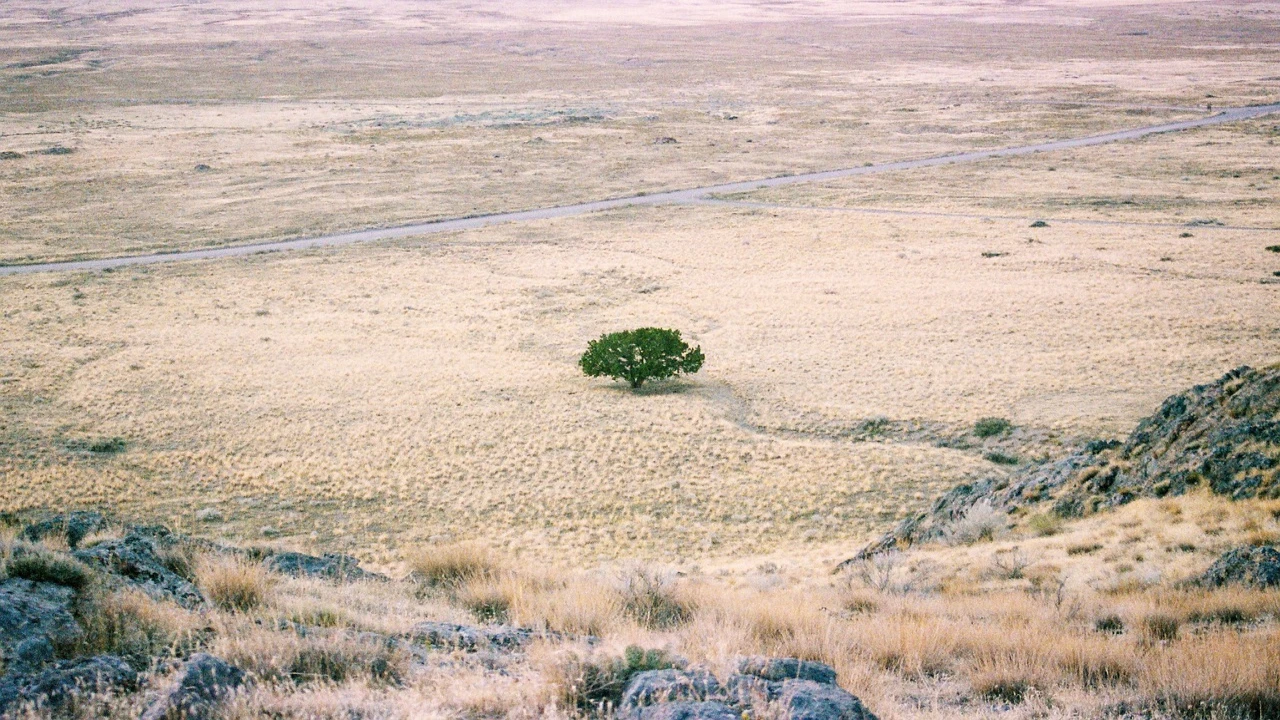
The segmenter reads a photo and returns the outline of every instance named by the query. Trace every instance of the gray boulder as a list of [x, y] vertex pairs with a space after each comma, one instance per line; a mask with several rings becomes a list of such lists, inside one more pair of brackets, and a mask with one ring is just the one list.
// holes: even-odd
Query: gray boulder
[[19, 643], [12, 654], [7, 670], [11, 673], [33, 673], [53, 662], [56, 658], [54, 645], [46, 635], [39, 635], [26, 639]]
[[768, 681], [779, 682], [790, 679], [808, 680], [822, 684], [832, 685], [836, 684], [836, 671], [827, 664], [793, 658], [781, 658], [749, 657], [739, 661], [738, 673], [758, 677]]
[[23, 531], [23, 537], [32, 541], [38, 541], [51, 536], [65, 538], [71, 548], [76, 548], [87, 535], [107, 528], [109, 522], [101, 513], [93, 511], [75, 511], [68, 513], [56, 515], [28, 525]]
[[32, 674], [10, 673], [0, 679], [0, 715], [22, 703], [29, 703], [41, 708], [56, 711], [66, 706], [77, 697], [101, 693], [136, 690], [138, 674], [121, 658], [108, 655], [57, 662], [51, 667]]
[[723, 703], [711, 701], [702, 702], [679, 702], [654, 705], [641, 708], [632, 715], [638, 720], [742, 720], [742, 714], [735, 711]]
[[37, 582], [19, 578], [8, 578], [0, 582], [0, 654], [7, 654], [21, 642], [35, 638], [47, 638], [56, 644], [72, 642], [81, 635], [82, 630], [70, 612], [75, 593], [72, 589], [58, 584]]
[[781, 685], [777, 705], [781, 712], [779, 716], [788, 720], [876, 720], [875, 716], [865, 708], [857, 697], [838, 687], [806, 680], [786, 680]]
[[1229, 550], [1221, 556], [1194, 583], [1206, 587], [1221, 587], [1227, 585], [1241, 585], [1267, 588], [1280, 586], [1280, 551], [1272, 546], [1243, 546]]
[[237, 690], [246, 684], [246, 674], [240, 669], [215, 656], [201, 653], [191, 656], [177, 676], [175, 685], [151, 705], [141, 716], [141, 720], [208, 720], [215, 718], [218, 706]]
[[137, 587], [156, 598], [173, 601], [186, 608], [193, 608], [204, 604], [204, 597], [193, 584], [170, 569], [158, 554], [155, 543], [152, 539], [141, 534], [131, 532], [123, 538], [107, 540], [91, 547], [74, 551], [72, 556], [91, 566], [98, 568], [130, 585]]
[[715, 677], [709, 672], [698, 670], [684, 670], [668, 669], [641, 672], [633, 676], [622, 696], [620, 708], [625, 711], [635, 711], [646, 706], [676, 702], [697, 702], [721, 698], [721, 688]]
[[290, 551], [276, 552], [265, 559], [264, 564], [270, 571], [296, 576], [319, 577], [348, 582], [369, 579], [386, 579], [385, 576], [365, 571], [359, 567], [358, 558], [342, 554], [328, 553], [318, 557]]

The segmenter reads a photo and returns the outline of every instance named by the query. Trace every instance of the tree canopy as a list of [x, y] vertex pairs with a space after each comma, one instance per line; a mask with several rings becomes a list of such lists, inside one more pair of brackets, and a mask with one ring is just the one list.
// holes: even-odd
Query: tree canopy
[[691, 348], [682, 338], [678, 330], [648, 327], [605, 334], [590, 342], [579, 363], [584, 373], [592, 377], [604, 376], [627, 381], [634, 390], [648, 380], [664, 379], [683, 373], [695, 373], [700, 369], [705, 359], [700, 347]]

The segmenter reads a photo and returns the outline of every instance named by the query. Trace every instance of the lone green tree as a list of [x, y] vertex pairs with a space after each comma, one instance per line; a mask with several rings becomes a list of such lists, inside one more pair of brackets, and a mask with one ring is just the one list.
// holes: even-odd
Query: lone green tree
[[647, 380], [663, 379], [682, 373], [695, 373], [700, 369], [705, 359], [700, 347], [691, 348], [682, 340], [680, 331], [649, 327], [605, 334], [590, 343], [578, 363], [587, 376], [596, 377], [604, 376], [627, 381], [633, 389], [639, 388]]

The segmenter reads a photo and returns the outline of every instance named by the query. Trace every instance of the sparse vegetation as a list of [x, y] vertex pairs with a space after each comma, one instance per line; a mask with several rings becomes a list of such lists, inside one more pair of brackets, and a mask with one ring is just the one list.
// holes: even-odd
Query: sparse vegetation
[[82, 563], [66, 555], [48, 550], [40, 546], [23, 543], [15, 543], [11, 548], [8, 559], [4, 564], [4, 570], [9, 577], [22, 578], [38, 582], [49, 582], [79, 590], [86, 588], [92, 580], [92, 571]]

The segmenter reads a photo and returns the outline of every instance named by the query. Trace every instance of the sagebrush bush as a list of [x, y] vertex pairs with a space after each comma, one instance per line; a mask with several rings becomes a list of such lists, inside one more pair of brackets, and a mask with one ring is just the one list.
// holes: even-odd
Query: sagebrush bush
[[170, 603], [159, 602], [137, 590], [127, 589], [95, 596], [79, 606], [78, 620], [84, 631], [75, 644], [74, 655], [114, 654], [122, 657], [139, 669], [146, 668], [155, 657], [170, 657], [186, 655], [197, 648], [206, 639], [200, 617]]

